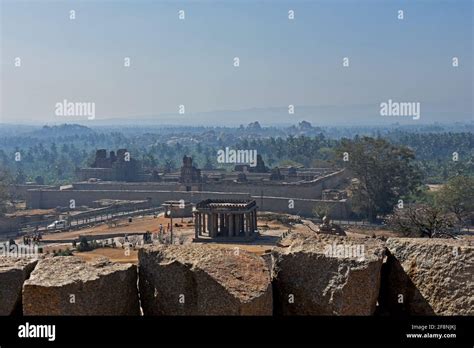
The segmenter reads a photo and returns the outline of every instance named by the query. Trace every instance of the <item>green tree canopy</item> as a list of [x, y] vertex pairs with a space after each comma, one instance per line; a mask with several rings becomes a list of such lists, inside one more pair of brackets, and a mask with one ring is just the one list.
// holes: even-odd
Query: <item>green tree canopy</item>
[[459, 223], [463, 225], [468, 221], [465, 221], [474, 215], [474, 177], [470, 176], [460, 176], [462, 175], [451, 178], [436, 194], [435, 199], [437, 205], [446, 212], [453, 213], [456, 217]]
[[7, 172], [0, 169], [0, 216], [2, 216], [6, 211], [7, 205], [10, 198], [9, 192], [8, 189], [8, 184], [10, 180], [9, 174]]
[[388, 214], [393, 210], [399, 199], [415, 191], [421, 183], [421, 177], [418, 169], [413, 162], [414, 154], [409, 148], [402, 146], [396, 146], [381, 138], [357, 137], [352, 140], [343, 139], [340, 146], [336, 150], [338, 162], [352, 172], [356, 179], [352, 191], [352, 203], [354, 211], [364, 215], [372, 221], [376, 220], [378, 214]]

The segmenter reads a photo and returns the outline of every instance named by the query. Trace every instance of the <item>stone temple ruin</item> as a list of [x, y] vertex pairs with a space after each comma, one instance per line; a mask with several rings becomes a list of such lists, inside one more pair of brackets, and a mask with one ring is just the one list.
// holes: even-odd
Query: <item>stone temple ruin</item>
[[241, 240], [253, 240], [257, 234], [257, 206], [255, 200], [222, 200], [208, 199], [197, 204], [194, 214], [195, 236], [195, 241], [201, 241], [218, 239]]
[[80, 178], [99, 178], [103, 180], [109, 180], [133, 182], [142, 180], [139, 170], [139, 164], [135, 159], [131, 157], [127, 149], [118, 149], [117, 153], [111, 150], [108, 158], [106, 149], [98, 149], [96, 153], [95, 159], [89, 168], [82, 168], [77, 170], [76, 173]]
[[190, 156], [184, 156], [181, 168], [175, 171], [155, 169], [147, 171], [143, 171], [139, 162], [125, 149], [110, 152], [108, 157], [105, 148], [97, 151], [95, 161], [87, 168], [81, 168], [77, 170], [78, 181], [66, 186], [55, 186], [37, 185], [33, 187], [26, 185], [17, 185], [15, 189], [16, 195], [25, 200], [28, 209], [51, 209], [59, 207], [69, 207], [72, 199], [76, 206], [92, 206], [94, 202], [102, 199], [125, 200], [147, 200], [152, 206], [159, 206], [168, 201], [184, 200], [193, 204], [208, 199], [256, 200], [261, 211], [292, 214], [303, 216], [314, 216], [313, 210], [316, 205], [323, 204], [330, 207], [330, 217], [336, 219], [347, 219], [351, 213], [350, 199], [345, 192], [350, 183], [350, 175], [345, 169], [325, 168], [266, 167], [261, 155], [257, 155], [257, 165], [253, 167], [232, 164], [228, 169], [199, 169]]
[[183, 159], [183, 164], [180, 171], [180, 175], [179, 182], [185, 184], [195, 183], [201, 181], [201, 171], [194, 166], [193, 163], [192, 158], [188, 156], [184, 156]]

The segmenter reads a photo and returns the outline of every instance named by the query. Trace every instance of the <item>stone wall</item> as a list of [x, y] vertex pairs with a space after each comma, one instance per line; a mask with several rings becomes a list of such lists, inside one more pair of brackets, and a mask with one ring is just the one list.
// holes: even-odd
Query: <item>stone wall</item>
[[[331, 213], [330, 215], [332, 219], [348, 219], [351, 212], [350, 204], [349, 200], [333, 201], [326, 201], [314, 199], [295, 199], [286, 197], [268, 197], [252, 196], [252, 198], [256, 200], [260, 211], [267, 211], [279, 213], [284, 213], [306, 217], [314, 217], [313, 209], [318, 203], [323, 203], [331, 206]], [[294, 202], [290, 202], [291, 199]]]
[[19, 229], [22, 218], [20, 217], [9, 217], [1, 216], [0, 219], [0, 235], [3, 234], [9, 234], [15, 233], [16, 235], [16, 231]]
[[[333, 201], [323, 201], [317, 198], [321, 196], [321, 191], [327, 187], [336, 185], [345, 178], [344, 172], [337, 172], [310, 183], [298, 184], [280, 184], [270, 182], [260, 185], [242, 185], [235, 183], [224, 186], [220, 184], [205, 184], [205, 189], [213, 189], [221, 191], [185, 191], [183, 187], [177, 184], [143, 183], [75, 183], [73, 190], [32, 190], [28, 191], [27, 207], [33, 209], [43, 209], [54, 208], [58, 206], [68, 206], [71, 199], [75, 200], [76, 206], [84, 205], [92, 206], [93, 202], [100, 199], [140, 200], [150, 198], [152, 203], [158, 205], [167, 200], [177, 200], [182, 199], [195, 203], [201, 200], [212, 198], [245, 199], [249, 197], [248, 192], [253, 193], [252, 198], [256, 200], [260, 210], [301, 215], [307, 217], [313, 216], [313, 208], [319, 203], [323, 202], [334, 206], [331, 214], [334, 219], [347, 219], [351, 212], [349, 200]], [[274, 196], [267, 195], [267, 193], [278, 194]]]
[[58, 206], [69, 206], [71, 199], [74, 199], [76, 206], [86, 205], [87, 206], [92, 206], [94, 201], [102, 199], [133, 200], [141, 200], [150, 199], [152, 204], [159, 205], [168, 200], [178, 200], [182, 199], [194, 203], [210, 198], [217, 199], [248, 199], [250, 195], [243, 193], [221, 192], [205, 192], [193, 191], [189, 192], [183, 191], [148, 191], [136, 190], [132, 191], [116, 190], [30, 190], [27, 202], [27, 207], [31, 209], [45, 209], [54, 208]]
[[343, 182], [347, 178], [348, 174], [345, 170], [342, 170], [308, 182], [294, 182], [286, 183], [279, 181], [244, 182], [240, 183], [234, 182], [219, 182], [203, 184], [203, 190], [219, 192], [227, 191], [232, 192], [242, 192], [249, 193], [253, 196], [286, 197], [294, 198], [313, 199], [322, 199], [322, 190], [336, 187]]
[[[312, 203], [304, 200], [316, 200], [321, 199], [322, 191], [327, 188], [332, 188], [340, 184], [347, 176], [347, 172], [343, 170], [309, 182], [295, 183], [287, 183], [267, 181], [244, 183], [225, 182], [215, 183], [206, 183], [196, 186], [192, 186], [192, 191], [187, 191], [185, 186], [175, 183], [137, 183], [111, 182], [89, 183], [85, 182], [75, 183], [72, 190], [57, 190], [53, 189], [43, 190], [29, 190], [27, 196], [27, 207], [32, 209], [43, 208], [55, 208], [59, 206], [69, 206], [69, 200], [73, 198], [76, 202], [76, 206], [83, 205], [91, 206], [93, 201], [106, 198], [111, 199], [144, 199], [151, 198], [154, 203], [160, 204], [166, 200], [175, 200], [184, 199], [196, 203], [196, 197], [215, 198], [225, 195], [230, 199], [249, 196], [268, 197], [266, 209], [271, 207], [274, 202], [278, 207], [276, 211], [288, 213], [295, 213], [291, 210], [285, 209], [283, 203], [279, 204], [277, 198], [301, 200], [300, 209], [303, 215], [311, 215]], [[343, 218], [345, 208], [340, 208], [337, 213], [337, 218]], [[343, 202], [340, 207], [347, 206]], [[246, 196], [237, 195], [242, 194]]]
[[10, 185], [9, 188], [9, 193], [16, 199], [24, 200], [28, 199], [28, 190], [37, 189], [53, 189], [57, 188], [57, 187], [49, 185], [42, 185], [32, 184], [28, 185], [24, 184], [16, 184], [14, 185]]
[[[28, 208], [33, 209], [45, 209], [54, 208], [58, 206], [68, 206], [71, 199], [74, 199], [76, 206], [86, 205], [92, 207], [95, 200], [105, 199], [134, 200], [152, 199], [150, 204], [159, 205], [168, 200], [178, 200], [182, 199], [195, 203], [201, 200], [212, 198], [239, 199], [246, 199], [250, 196], [245, 193], [223, 192], [192, 191], [188, 192], [184, 191], [150, 191], [98, 190], [33, 190], [29, 191]], [[316, 199], [302, 199], [286, 197], [251, 196], [256, 200], [260, 211], [267, 211], [294, 214], [309, 217], [315, 215], [312, 211], [316, 204], [323, 202], [333, 206], [331, 216], [335, 219], [347, 219], [351, 213], [349, 200], [335, 201], [324, 201]], [[290, 199], [294, 201], [290, 206]]]
[[181, 185], [177, 183], [169, 183], [137, 182], [136, 183], [124, 182], [110, 181], [112, 182], [97, 182], [93, 183], [85, 182], [77, 182], [73, 184], [74, 190], [119, 190], [132, 191], [136, 190], [151, 191], [177, 191], [181, 189]]

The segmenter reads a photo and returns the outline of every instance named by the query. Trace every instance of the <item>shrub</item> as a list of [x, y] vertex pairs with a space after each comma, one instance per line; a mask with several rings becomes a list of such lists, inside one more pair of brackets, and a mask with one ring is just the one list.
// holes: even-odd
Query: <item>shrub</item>
[[88, 251], [92, 250], [91, 246], [87, 240], [87, 238], [86, 237], [82, 237], [81, 236], [79, 245], [77, 246], [77, 250], [80, 252]]

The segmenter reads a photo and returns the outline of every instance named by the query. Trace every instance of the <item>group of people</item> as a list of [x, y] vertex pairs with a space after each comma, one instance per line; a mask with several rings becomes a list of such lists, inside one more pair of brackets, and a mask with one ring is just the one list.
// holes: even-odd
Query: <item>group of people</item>
[[42, 238], [42, 236], [40, 232], [35, 232], [32, 236], [28, 235], [23, 236], [23, 244], [26, 245], [38, 245], [40, 241]]
[[[152, 240], [158, 240], [162, 241], [164, 237], [164, 235], [169, 233], [171, 228], [171, 226], [169, 222], [166, 227], [166, 229], [161, 223], [159, 226], [158, 232], [153, 233], [153, 236], [150, 235], [148, 240], [151, 242]], [[147, 233], [149, 233], [148, 231]], [[151, 238], [152, 236], [152, 239]], [[145, 238], [144, 239], [145, 241]]]

